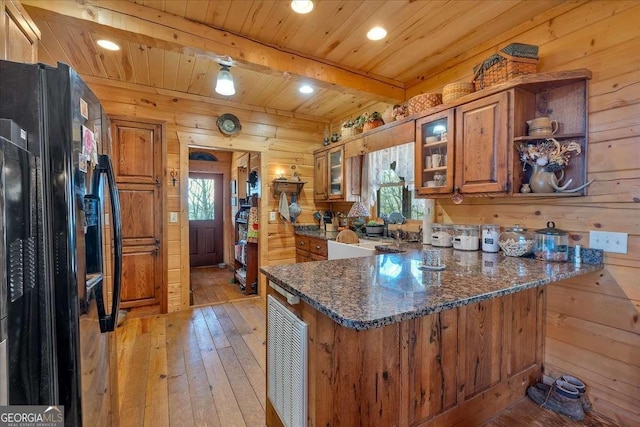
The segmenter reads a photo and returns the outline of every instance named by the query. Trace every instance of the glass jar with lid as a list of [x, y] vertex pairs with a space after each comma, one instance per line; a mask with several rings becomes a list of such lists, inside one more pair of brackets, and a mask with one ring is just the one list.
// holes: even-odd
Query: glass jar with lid
[[533, 233], [529, 232], [527, 228], [522, 228], [517, 224], [513, 227], [506, 228], [499, 236], [499, 245], [505, 255], [509, 256], [518, 257], [527, 255], [531, 253], [534, 247], [534, 238]]
[[534, 255], [536, 259], [546, 261], [555, 261], [564, 262], [568, 260], [569, 233], [565, 231], [555, 228], [555, 224], [553, 221], [549, 221], [546, 228], [535, 231], [535, 240]]
[[499, 239], [500, 230], [500, 226], [496, 224], [484, 224], [481, 226], [482, 230], [482, 251], [484, 252], [495, 253], [499, 252], [500, 248], [498, 243]]
[[453, 226], [449, 224], [432, 224], [432, 229], [431, 242], [432, 246], [441, 247], [451, 247], [453, 238]]
[[454, 233], [453, 244], [454, 249], [460, 250], [471, 251], [477, 251], [479, 248], [479, 226], [475, 225], [454, 225], [453, 228]]

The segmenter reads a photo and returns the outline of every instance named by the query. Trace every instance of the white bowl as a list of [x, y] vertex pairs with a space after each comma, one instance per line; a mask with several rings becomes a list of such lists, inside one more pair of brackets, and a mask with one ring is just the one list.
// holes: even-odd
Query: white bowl
[[426, 138], [426, 143], [431, 143], [439, 141], [441, 139], [437, 136], [430, 136]]
[[438, 181], [432, 180], [434, 181], [427, 181], [427, 187], [437, 187], [438, 185]]

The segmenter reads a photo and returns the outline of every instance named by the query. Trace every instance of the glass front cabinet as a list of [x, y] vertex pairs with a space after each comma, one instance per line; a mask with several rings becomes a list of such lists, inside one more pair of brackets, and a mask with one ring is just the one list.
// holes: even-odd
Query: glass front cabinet
[[329, 180], [329, 193], [328, 200], [341, 200], [345, 198], [344, 189], [344, 146], [341, 145], [330, 150], [328, 154]]
[[453, 191], [454, 142], [455, 134], [453, 126], [454, 114], [452, 109], [418, 119], [416, 124], [415, 186], [419, 195], [438, 194], [447, 194]]

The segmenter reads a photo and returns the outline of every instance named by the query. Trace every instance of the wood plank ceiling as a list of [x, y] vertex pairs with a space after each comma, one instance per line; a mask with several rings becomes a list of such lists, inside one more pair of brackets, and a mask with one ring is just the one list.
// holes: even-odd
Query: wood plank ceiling
[[[434, 74], [458, 55], [560, 4], [561, 0], [528, 1], [524, 0], [440, 0], [424, 1], [396, 0], [390, 1], [316, 0], [314, 10], [308, 15], [295, 14], [289, 6], [290, 1], [146, 0], [92, 0], [58, 1], [23, 0], [28, 11], [42, 32], [40, 60], [47, 63], [66, 62], [83, 75], [153, 87], [175, 92], [215, 98], [272, 112], [325, 121], [343, 117], [381, 102], [393, 103], [404, 100], [405, 90]], [[215, 79], [220, 68], [217, 60], [228, 56], [233, 60], [232, 72], [236, 87], [236, 95], [224, 97], [214, 92]], [[366, 33], [373, 25], [383, 25], [389, 34], [383, 41], [373, 42], [366, 38]], [[121, 51], [111, 52], [99, 48], [95, 42], [102, 38], [112, 39], [121, 46]], [[316, 88], [312, 95], [300, 94], [298, 88], [305, 81]]]

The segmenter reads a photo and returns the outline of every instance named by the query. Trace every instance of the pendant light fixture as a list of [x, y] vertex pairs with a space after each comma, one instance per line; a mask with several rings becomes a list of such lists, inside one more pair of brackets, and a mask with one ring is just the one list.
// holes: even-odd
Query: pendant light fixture
[[221, 69], [218, 74], [216, 83], [215, 92], [221, 95], [226, 96], [230, 96], [235, 94], [235, 89], [234, 85], [233, 78], [229, 70], [229, 66], [221, 63]]

